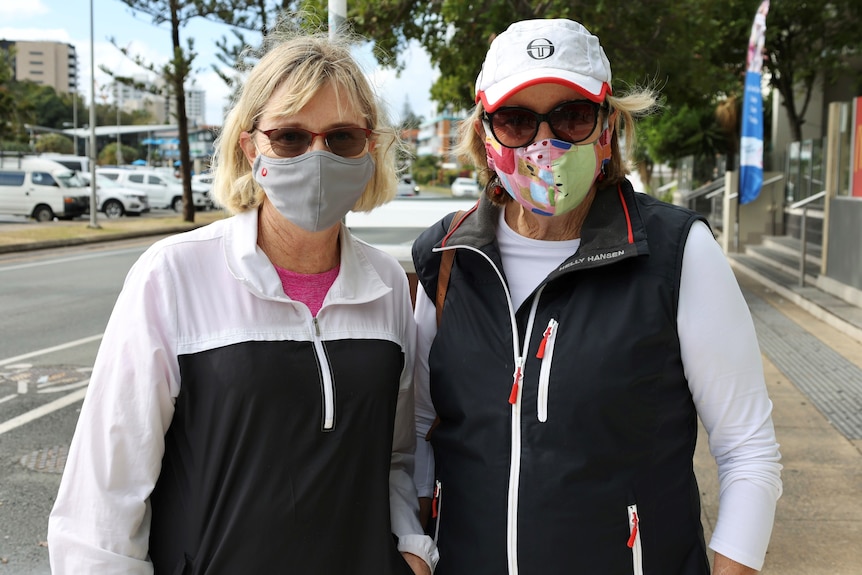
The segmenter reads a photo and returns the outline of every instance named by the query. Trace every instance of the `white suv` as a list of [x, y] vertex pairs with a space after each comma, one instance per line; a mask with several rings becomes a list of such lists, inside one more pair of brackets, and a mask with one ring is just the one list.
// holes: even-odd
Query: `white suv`
[[[97, 172], [96, 178], [97, 186], [97, 198], [98, 210], [102, 212], [110, 219], [118, 218], [124, 215], [137, 216], [150, 211], [149, 201], [146, 193], [140, 190], [125, 188], [115, 181]], [[77, 175], [89, 189], [90, 179], [90, 173], [82, 172]]]
[[[166, 173], [154, 170], [139, 170], [119, 168], [99, 168], [97, 173], [114, 180], [123, 187], [145, 191], [151, 208], [169, 208], [180, 213], [183, 209], [183, 189], [181, 181]], [[193, 189], [192, 193], [195, 210], [204, 210], [212, 206], [207, 193]]]

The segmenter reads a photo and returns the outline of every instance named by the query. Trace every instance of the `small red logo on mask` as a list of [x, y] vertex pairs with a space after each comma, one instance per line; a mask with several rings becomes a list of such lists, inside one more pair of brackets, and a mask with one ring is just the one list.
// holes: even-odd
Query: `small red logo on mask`
[[261, 171], [261, 175], [262, 177], [266, 177], [268, 172], [266, 168], [264, 166]]

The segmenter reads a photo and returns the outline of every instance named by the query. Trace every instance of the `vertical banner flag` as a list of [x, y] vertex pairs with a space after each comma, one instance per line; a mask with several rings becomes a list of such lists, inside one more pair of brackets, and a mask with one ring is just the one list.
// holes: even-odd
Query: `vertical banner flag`
[[748, 47], [747, 64], [742, 112], [742, 122], [740, 152], [739, 204], [746, 204], [756, 199], [761, 190], [763, 178], [763, 101], [761, 87], [761, 78], [763, 51], [765, 42], [766, 18], [769, 8], [769, 0], [764, 0], [758, 9], [752, 28]]
[[852, 145], [853, 155], [851, 172], [852, 184], [851, 196], [862, 198], [862, 97], [858, 97], [853, 99], [853, 104], [855, 112], [853, 116], [854, 117], [852, 137]]

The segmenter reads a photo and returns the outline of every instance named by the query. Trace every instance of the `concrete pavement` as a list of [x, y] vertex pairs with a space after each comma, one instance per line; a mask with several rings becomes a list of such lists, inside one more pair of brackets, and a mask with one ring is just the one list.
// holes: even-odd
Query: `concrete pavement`
[[[763, 573], [769, 575], [857, 575], [862, 573], [862, 395], [862, 341], [837, 328], [828, 316], [838, 314], [847, 318], [860, 316], [860, 308], [839, 308], [811, 314], [812, 307], [780, 293], [768, 284], [741, 273], [736, 274], [752, 311], [763, 357], [767, 384], [774, 407], [773, 419], [782, 454], [784, 493], [778, 504], [774, 529]], [[705, 434], [702, 429], [694, 461], [703, 499], [703, 517], [708, 539], [717, 517], [718, 487], [715, 465], [706, 447]], [[42, 245], [32, 232], [34, 223], [19, 226], [20, 233], [0, 225], [0, 253], [58, 245], [56, 238]], [[98, 241], [133, 235], [174, 233], [174, 221], [142, 231], [140, 218], [123, 218], [116, 224], [112, 220], [110, 232], [85, 240]], [[808, 302], [822, 299], [822, 294], [811, 288]]]
[[[784, 492], [778, 503], [773, 534], [762, 573], [769, 575], [857, 575], [862, 573], [862, 448], [862, 434], [857, 427], [862, 416], [862, 343], [817, 318], [772, 290], [742, 274], [737, 274], [754, 318], [763, 357], [767, 386], [774, 405], [773, 420], [782, 455]], [[704, 503], [704, 524], [708, 538], [717, 518], [718, 490], [716, 468], [706, 446], [705, 433], [702, 429], [694, 461]]]

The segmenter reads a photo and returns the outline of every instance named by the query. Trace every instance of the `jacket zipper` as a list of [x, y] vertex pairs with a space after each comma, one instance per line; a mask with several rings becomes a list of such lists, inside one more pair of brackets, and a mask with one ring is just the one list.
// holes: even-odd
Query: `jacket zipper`
[[555, 319], [551, 318], [545, 331], [536, 356], [541, 360], [541, 364], [538, 387], [537, 410], [537, 416], [539, 421], [543, 423], [547, 421], [547, 416], [549, 384], [549, 380], [550, 372], [553, 360], [554, 346], [557, 333], [558, 323]]
[[643, 575], [642, 552], [640, 529], [640, 519], [637, 510], [637, 504], [627, 506], [628, 514], [630, 535], [628, 540], [627, 545], [632, 551], [633, 571], [634, 575]]
[[432, 518], [435, 519], [435, 530], [433, 539], [436, 544], [438, 540], [442, 508], [442, 483], [438, 480], [436, 480], [434, 493], [432, 501]]
[[314, 334], [314, 348], [317, 356], [320, 369], [322, 393], [323, 413], [322, 429], [325, 431], [331, 431], [334, 427], [335, 416], [334, 395], [334, 387], [331, 370], [320, 335], [321, 335], [318, 321], [316, 317], [313, 318]]

